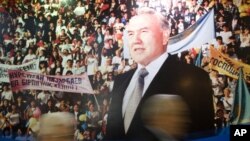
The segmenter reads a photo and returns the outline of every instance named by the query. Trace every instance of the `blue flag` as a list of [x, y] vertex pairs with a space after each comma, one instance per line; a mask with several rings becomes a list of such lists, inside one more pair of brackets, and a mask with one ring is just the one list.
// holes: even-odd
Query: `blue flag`
[[169, 39], [167, 52], [171, 54], [177, 54], [181, 52], [186, 51], [192, 48], [197, 48], [203, 45], [204, 44], [212, 42], [215, 37], [214, 18], [214, 9], [212, 9], [205, 15], [200, 18], [196, 23], [189, 27], [184, 31], [170, 38]]
[[242, 68], [240, 68], [239, 78], [238, 78], [235, 95], [234, 96], [234, 100], [233, 105], [230, 116], [230, 123], [233, 124], [249, 124], [250, 122], [250, 94], [246, 83], [244, 79], [244, 74]]
[[200, 67], [201, 67], [203, 55], [202, 54], [202, 48], [200, 48], [200, 50], [195, 62], [195, 66]]

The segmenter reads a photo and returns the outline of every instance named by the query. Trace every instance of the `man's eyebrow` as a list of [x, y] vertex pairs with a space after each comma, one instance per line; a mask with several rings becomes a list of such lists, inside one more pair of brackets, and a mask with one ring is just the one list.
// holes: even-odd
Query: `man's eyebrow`
[[[138, 29], [135, 30], [138, 31], [150, 29], [147, 27], [142, 27]], [[128, 34], [130, 32], [134, 32], [134, 30], [127, 30]]]

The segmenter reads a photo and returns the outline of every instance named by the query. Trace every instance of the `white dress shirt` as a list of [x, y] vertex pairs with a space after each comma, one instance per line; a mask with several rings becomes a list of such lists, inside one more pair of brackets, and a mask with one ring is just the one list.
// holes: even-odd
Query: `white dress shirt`
[[138, 64], [137, 70], [135, 72], [125, 92], [125, 95], [123, 99], [122, 111], [123, 115], [124, 116], [127, 105], [131, 95], [132, 95], [133, 91], [135, 88], [138, 78], [138, 73], [140, 70], [140, 69], [144, 67], [149, 73], [144, 79], [144, 87], [142, 96], [144, 95], [147, 89], [155, 76], [160, 69], [163, 64], [167, 58], [168, 57], [168, 53], [166, 52], [160, 56], [156, 59], [146, 66], [142, 66], [141, 64]]

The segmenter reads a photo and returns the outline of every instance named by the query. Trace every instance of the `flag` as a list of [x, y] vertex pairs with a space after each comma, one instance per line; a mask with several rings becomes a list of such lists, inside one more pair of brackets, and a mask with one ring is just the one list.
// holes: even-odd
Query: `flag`
[[197, 48], [206, 43], [208, 43], [212, 42], [215, 37], [214, 17], [214, 9], [212, 9], [212, 10], [202, 17], [194, 24], [185, 30], [185, 31], [170, 38], [168, 44], [168, 53], [172, 54], [176, 54], [190, 49], [193, 48]]
[[240, 68], [239, 78], [238, 78], [235, 95], [234, 96], [234, 100], [233, 105], [230, 116], [230, 123], [233, 124], [249, 124], [250, 122], [250, 94], [248, 88], [244, 79], [244, 76], [242, 68]]
[[202, 54], [202, 48], [201, 48], [195, 62], [195, 66], [200, 67], [201, 67], [203, 55]]

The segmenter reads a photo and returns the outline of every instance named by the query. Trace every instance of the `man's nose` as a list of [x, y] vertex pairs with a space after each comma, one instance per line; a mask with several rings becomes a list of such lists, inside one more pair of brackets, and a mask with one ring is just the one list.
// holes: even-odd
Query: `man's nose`
[[134, 38], [134, 43], [141, 43], [142, 42], [141, 37], [141, 33], [140, 32], [136, 32]]

